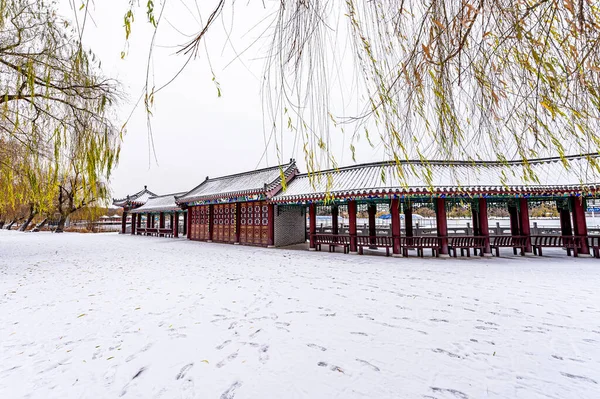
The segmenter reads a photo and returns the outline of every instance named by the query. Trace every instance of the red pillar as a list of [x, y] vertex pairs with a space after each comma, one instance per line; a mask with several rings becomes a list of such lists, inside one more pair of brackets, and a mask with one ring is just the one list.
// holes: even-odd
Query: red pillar
[[141, 224], [142, 214], [138, 214], [137, 219], [137, 228], [140, 228], [141, 226]]
[[519, 220], [518, 211], [516, 206], [510, 206], [509, 204], [508, 209], [510, 222], [511, 234], [513, 236], [519, 236], [520, 234]]
[[440, 256], [448, 256], [449, 252], [448, 249], [448, 242], [447, 223], [445, 203], [445, 198], [435, 198], [436, 211], [436, 215], [437, 235], [441, 238], [440, 249]]
[[268, 208], [268, 235], [267, 246], [270, 247], [274, 247], [274, 229], [274, 218], [275, 220], [274, 204], [267, 204]]
[[559, 209], [559, 213], [561, 226], [561, 235], [564, 236], [572, 236], [573, 232], [571, 222], [570, 213], [568, 209]]
[[135, 235], [136, 233], [137, 219], [137, 215], [136, 213], [132, 213], [131, 216], [132, 216], [131, 227], [131, 235]]
[[[530, 231], [529, 216], [528, 203], [526, 198], [519, 198], [519, 215], [520, 235], [526, 237], [530, 237]], [[525, 252], [528, 253], [532, 253], [531, 239], [527, 240], [527, 244]]]
[[212, 242], [213, 238], [214, 228], [214, 223], [213, 219], [214, 215], [214, 207], [211, 203], [211, 205], [209, 205], [209, 236], [207, 241], [210, 242]]
[[311, 203], [310, 205], [309, 203], [309, 249], [311, 250], [315, 250], [316, 248], [315, 242], [316, 226], [316, 207], [315, 203]]
[[484, 256], [491, 256], [490, 240], [489, 233], [488, 217], [487, 206], [487, 200], [484, 198], [479, 198], [478, 225], [480, 235], [484, 237], [485, 241], [485, 244], [483, 252]]
[[165, 216], [163, 212], [160, 212], [159, 215], [159, 228], [165, 228]]
[[376, 234], [376, 219], [377, 205], [374, 203], [369, 203], [368, 208], [369, 233], [370, 239], [369, 238], [370, 248], [372, 249], [376, 249], [376, 242], [375, 238]]
[[399, 199], [396, 198], [391, 200], [390, 210], [391, 218], [392, 235], [393, 245], [393, 252], [394, 256], [400, 256], [401, 252], [400, 240], [401, 230], [400, 222], [399, 205], [400, 207]]
[[193, 208], [192, 207], [188, 207], [184, 213], [184, 234], [186, 235], [187, 239], [192, 239], [190, 232], [190, 231], [191, 225], [190, 227], [191, 221], [190, 212], [191, 212]]
[[174, 220], [174, 213], [170, 213], [170, 225], [173, 232]]
[[176, 211], [173, 212], [175, 213], [171, 215], [171, 224], [174, 238], [178, 238], [179, 236], [179, 213]]
[[241, 223], [240, 215], [241, 213], [241, 203], [237, 201], [235, 208], [236, 215], [235, 218], [236, 222], [235, 231], [235, 243], [238, 244], [240, 243]]
[[472, 201], [471, 206], [473, 234], [474, 236], [478, 236], [481, 234], [480, 232], [479, 211], [478, 211], [476, 206], [473, 205], [475, 205]]
[[579, 252], [579, 254], [584, 255], [589, 255], [590, 253], [588, 244], [587, 239], [587, 224], [585, 215], [585, 211], [583, 205], [583, 201], [581, 197], [571, 197], [571, 204], [573, 219], [573, 228], [575, 237], [580, 237], [582, 247]]
[[350, 247], [350, 252], [357, 254], [357, 226], [356, 222], [357, 210], [357, 205], [355, 200], [349, 200], [347, 204], [349, 220], [349, 225]]
[[125, 234], [126, 230], [126, 226], [127, 212], [125, 207], [123, 210], [122, 219], [121, 234]]
[[405, 235], [408, 237], [413, 237], [413, 221], [412, 217], [413, 211], [412, 206], [409, 204], [405, 204], [404, 212], [405, 216]]
[[336, 236], [339, 232], [339, 226], [338, 222], [339, 210], [337, 205], [332, 205], [331, 207], [332, 227], [332, 233]]
[[150, 213], [146, 213], [146, 228], [150, 228], [151, 226], [151, 221], [150, 217], [151, 217]]

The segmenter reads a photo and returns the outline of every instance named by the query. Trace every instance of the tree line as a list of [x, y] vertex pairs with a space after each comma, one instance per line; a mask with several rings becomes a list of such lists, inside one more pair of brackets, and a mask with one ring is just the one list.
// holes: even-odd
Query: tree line
[[67, 218], [73, 213], [92, 204], [104, 202], [109, 197], [108, 179], [118, 160], [122, 133], [115, 125], [114, 107], [122, 97], [118, 82], [102, 75], [98, 61], [93, 53], [82, 45], [78, 31], [57, 13], [57, 3], [43, 0], [0, 0], [0, 226], [10, 227], [18, 221], [24, 231], [34, 220], [39, 219], [38, 230], [48, 218], [57, 219], [57, 231], [63, 231]]

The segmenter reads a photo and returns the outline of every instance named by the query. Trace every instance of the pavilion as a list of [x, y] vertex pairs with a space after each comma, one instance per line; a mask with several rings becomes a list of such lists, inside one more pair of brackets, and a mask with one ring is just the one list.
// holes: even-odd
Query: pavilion
[[[497, 254], [500, 247], [508, 247], [525, 254], [536, 252], [542, 253], [542, 247], [563, 247], [577, 255], [589, 256], [590, 246], [598, 252], [598, 237], [588, 239], [585, 212], [587, 199], [594, 196], [600, 184], [598, 169], [598, 153], [560, 158], [535, 159], [527, 161], [537, 178], [527, 178], [527, 170], [523, 161], [493, 162], [431, 161], [380, 162], [321, 171], [313, 174], [298, 174], [288, 185], [287, 189], [274, 196], [270, 202], [280, 205], [309, 207], [309, 248], [317, 251], [323, 244], [333, 251], [337, 247], [343, 247], [345, 252], [362, 253], [363, 248], [384, 248], [395, 256], [407, 255], [407, 249], [415, 249], [422, 257], [424, 249], [431, 249], [435, 256], [448, 256], [452, 252], [467, 250], [469, 257], [471, 249], [490, 257], [494, 248]], [[552, 202], [560, 212], [561, 236], [531, 235], [529, 220], [529, 203]], [[449, 236], [446, 215], [447, 208], [457, 204], [470, 204], [474, 234], [469, 236]], [[415, 207], [432, 207], [436, 216], [436, 231], [434, 235], [416, 237], [413, 233], [412, 213]], [[506, 208], [510, 216], [510, 235], [489, 236], [488, 210], [490, 206]], [[376, 235], [375, 220], [378, 206], [389, 209], [391, 217], [391, 236]], [[332, 218], [331, 234], [316, 233], [316, 214], [328, 207]], [[368, 214], [369, 226], [367, 231], [357, 232], [357, 211]], [[339, 231], [338, 216], [341, 211], [349, 218], [348, 232], [344, 235]], [[404, 236], [401, 227], [400, 212], [404, 212]]]
[[[179, 216], [183, 213], [183, 235], [187, 234], [186, 224], [187, 222], [187, 212], [181, 209], [176, 202], [176, 197], [185, 193], [174, 193], [158, 196], [153, 196], [148, 199], [145, 204], [132, 210], [131, 235], [146, 235], [167, 236], [179, 238]], [[142, 227], [142, 215], [145, 215], [146, 225]], [[166, 218], [167, 214], [169, 218], [167, 222]]]
[[[132, 195], [128, 195], [122, 199], [113, 199], [113, 205], [119, 207], [123, 208], [122, 222], [121, 233], [124, 234], [126, 233], [127, 220], [127, 214], [132, 210], [138, 208], [142, 206], [147, 202], [150, 197], [156, 196], [157, 195], [147, 189], [147, 186], [144, 186], [144, 189]], [[132, 225], [132, 230], [135, 223], [135, 221]]]
[[[294, 159], [287, 164], [215, 178], [207, 178], [199, 185], [176, 199], [177, 204], [188, 211], [188, 238], [191, 240], [263, 246], [276, 246], [305, 241], [305, 223], [303, 213], [297, 210], [290, 212], [275, 212], [275, 208], [270, 199], [295, 177], [298, 172]], [[278, 229], [283, 232], [286, 226], [295, 229], [295, 234], [281, 234], [278, 241], [275, 237], [276, 224], [282, 226]]]

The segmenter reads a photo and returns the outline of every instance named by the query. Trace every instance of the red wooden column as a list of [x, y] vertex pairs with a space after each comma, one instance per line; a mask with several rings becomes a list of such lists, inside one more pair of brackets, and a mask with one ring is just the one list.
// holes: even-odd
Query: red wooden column
[[137, 215], [136, 213], [132, 213], [131, 230], [131, 235], [135, 235], [136, 234], [137, 220]]
[[213, 219], [214, 215], [214, 205], [210, 204], [209, 207], [209, 213], [208, 217], [209, 221], [209, 236], [207, 242], [212, 242], [213, 239], [214, 227]]
[[313, 251], [316, 250], [315, 238], [316, 230], [316, 207], [315, 203], [311, 203], [310, 205], [309, 203], [309, 250]]
[[490, 245], [489, 228], [488, 219], [487, 204], [487, 200], [484, 198], [479, 198], [478, 225], [479, 231], [479, 235], [484, 237], [485, 241], [485, 244], [483, 252], [483, 256], [492, 256], [491, 251]]
[[235, 219], [236, 223], [235, 230], [235, 243], [233, 244], [240, 244], [241, 224], [241, 217], [240, 219], [241, 211], [241, 203], [237, 202], [235, 206], [235, 210], [236, 214]]
[[267, 247], [269, 248], [273, 248], [275, 247], [274, 242], [274, 236], [275, 232], [274, 225], [275, 215], [275, 211], [274, 204], [270, 203], [268, 205], [267, 203], [268, 209], [268, 232]]
[[436, 211], [436, 215], [437, 235], [441, 238], [440, 249], [440, 257], [449, 257], [448, 242], [447, 223], [445, 203], [445, 198], [435, 198]]
[[339, 231], [339, 226], [338, 222], [339, 210], [337, 205], [332, 205], [331, 207], [332, 227], [332, 234], [337, 235], [338, 235]]
[[512, 206], [509, 203], [508, 210], [510, 222], [511, 234], [513, 236], [519, 236], [520, 234], [519, 219], [517, 207], [516, 205]]
[[183, 234], [187, 237], [189, 238], [189, 233], [188, 235], [189, 229], [189, 223], [190, 217], [189, 219], [188, 214], [190, 207], [183, 212]]
[[481, 234], [480, 231], [480, 226], [479, 215], [478, 206], [473, 206], [475, 205], [472, 201], [471, 206], [473, 234], [474, 236], [478, 236]]
[[561, 235], [564, 236], [571, 236], [573, 235], [573, 231], [572, 229], [570, 213], [568, 209], [559, 209], [559, 213], [561, 228]]
[[184, 230], [185, 228], [184, 234], [185, 234], [187, 238], [191, 240], [192, 238], [189, 232], [191, 231], [191, 222], [192, 218], [191, 218], [189, 213], [191, 212], [193, 208], [189, 206], [184, 214]]
[[[519, 198], [519, 215], [520, 235], [526, 237], [530, 238], [531, 234], [530, 233], [529, 212], [528, 207], [528, 203], [526, 198]], [[525, 251], [526, 254], [531, 254], [532, 250], [531, 239], [528, 239], [527, 244]]]
[[357, 226], [356, 222], [357, 210], [357, 205], [355, 200], [349, 200], [347, 204], [349, 220], [349, 225], [350, 247], [350, 253], [356, 254], [358, 253], [357, 248]]
[[578, 252], [579, 255], [586, 256], [590, 256], [589, 246], [587, 240], [587, 226], [585, 214], [585, 210], [583, 206], [583, 201], [581, 197], [571, 197], [571, 206], [572, 210], [573, 224], [574, 236], [580, 238], [582, 247]]
[[410, 203], [405, 203], [404, 213], [405, 215], [405, 235], [408, 237], [413, 237], [413, 221], [412, 217], [413, 211], [412, 207]]
[[159, 215], [159, 228], [165, 228], [165, 216], [163, 212], [160, 212]]
[[174, 231], [173, 229], [174, 223], [173, 225], [174, 221], [174, 212], [172, 213], [170, 213], [170, 224], [172, 231]]
[[369, 233], [370, 238], [369, 241], [370, 245], [370, 249], [376, 249], [376, 238], [375, 240], [376, 232], [376, 219], [377, 205], [374, 203], [369, 203], [368, 207]]
[[123, 210], [122, 219], [121, 234], [125, 234], [126, 230], [126, 226], [127, 212], [125, 207]]
[[178, 238], [179, 236], [179, 213], [176, 211], [173, 212], [175, 213], [171, 215], [171, 224], [174, 238]]
[[401, 229], [400, 222], [399, 205], [400, 207], [399, 199], [396, 198], [391, 200], [390, 208], [391, 220], [392, 233], [393, 247], [393, 256], [397, 257], [401, 257], [401, 247], [400, 243]]
[[151, 226], [151, 221], [150, 217], [151, 217], [150, 213], [146, 213], [146, 228], [150, 228]]
[[141, 224], [142, 214], [138, 214], [137, 219], [137, 228], [140, 228], [141, 226]]

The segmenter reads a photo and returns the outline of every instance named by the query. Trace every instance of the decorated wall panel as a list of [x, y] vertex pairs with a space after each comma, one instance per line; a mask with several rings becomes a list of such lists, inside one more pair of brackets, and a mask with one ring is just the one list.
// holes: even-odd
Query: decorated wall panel
[[268, 242], [269, 220], [269, 215], [267, 202], [263, 201], [257, 201], [255, 202], [249, 202], [241, 203], [240, 214], [240, 243], [244, 244], [259, 245], [267, 246]]
[[221, 204], [213, 205], [213, 241], [226, 242], [235, 242], [236, 238], [236, 203], [231, 203], [229, 204]]
[[194, 206], [189, 209], [190, 225], [190, 230], [189, 235], [192, 240], [209, 240], [209, 206]]

